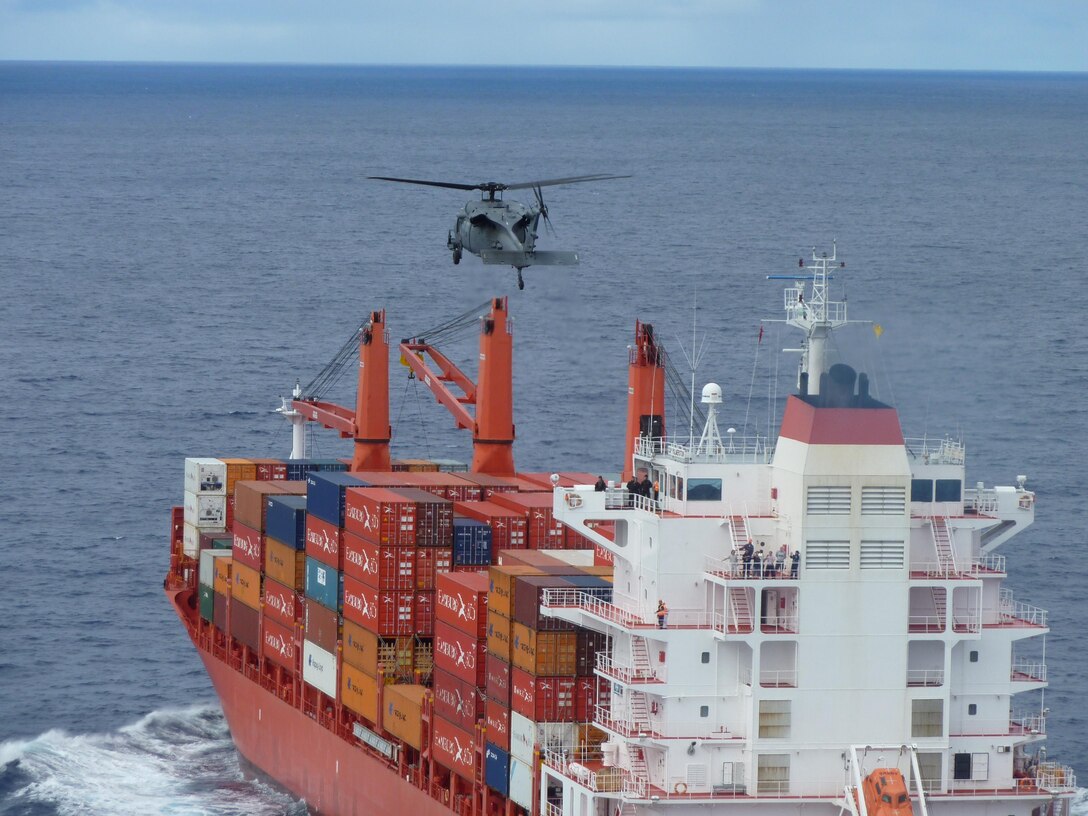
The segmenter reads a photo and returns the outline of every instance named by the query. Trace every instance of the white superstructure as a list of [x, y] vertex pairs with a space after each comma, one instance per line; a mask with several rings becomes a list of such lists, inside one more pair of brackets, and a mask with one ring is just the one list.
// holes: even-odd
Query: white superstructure
[[[903, 439], [896, 410], [869, 397], [867, 378], [840, 364], [827, 368], [826, 339], [846, 318], [846, 305], [828, 300], [827, 278], [837, 259], [816, 256], [785, 290], [786, 322], [805, 331], [798, 395], [788, 397], [777, 442], [719, 436], [716, 422], [721, 390], [711, 383], [702, 391], [711, 416], [699, 441], [641, 437], [635, 445], [634, 471], [645, 469], [659, 488], [656, 498], [629, 495], [625, 490], [556, 489], [555, 516], [611, 554], [616, 568], [612, 599], [579, 590], [546, 590], [545, 613], [609, 635], [612, 649], [598, 658], [597, 673], [604, 686], [594, 723], [608, 735], [602, 747], [547, 745], [540, 788], [542, 811], [551, 816], [642, 816], [646, 814], [952, 814], [1018, 816], [1067, 814], [1075, 782], [1072, 770], [1045, 758], [1046, 710], [1035, 693], [1031, 707], [1020, 707], [1015, 695], [1046, 687], [1046, 671], [1036, 639], [1047, 633], [1046, 611], [1019, 602], [1002, 586], [1006, 566], [993, 550], [1034, 521], [1034, 496], [1020, 476], [1015, 487], [968, 486], [961, 443]], [[865, 780], [876, 768], [900, 770], [911, 800], [904, 811], [866, 806]], [[669, 609], [665, 628], [659, 628], [655, 610], [662, 599]], [[613, 522], [614, 534], [604, 535], [598, 522]]]

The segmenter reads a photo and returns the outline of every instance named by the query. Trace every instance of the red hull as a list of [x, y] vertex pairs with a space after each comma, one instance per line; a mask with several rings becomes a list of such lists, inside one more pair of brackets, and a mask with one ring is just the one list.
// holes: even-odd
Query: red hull
[[[219, 698], [236, 747], [249, 762], [296, 796], [303, 798], [311, 809], [325, 816], [449, 816], [450, 808], [399, 776], [396, 771], [320, 725], [316, 721], [200, 647], [194, 638], [195, 645]], [[192, 638], [194, 622], [186, 610], [187, 591], [168, 590], [167, 595]]]

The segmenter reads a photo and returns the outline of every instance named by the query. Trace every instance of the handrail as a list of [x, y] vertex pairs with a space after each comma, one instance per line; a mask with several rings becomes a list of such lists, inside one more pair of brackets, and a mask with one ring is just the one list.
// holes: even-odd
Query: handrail
[[633, 685], [641, 683], [665, 683], [665, 666], [654, 667], [648, 671], [632, 666], [622, 666], [616, 663], [613, 657], [606, 652], [597, 652], [595, 668], [600, 672], [614, 678], [627, 685]]
[[1030, 660], [1021, 658], [1015, 658], [1011, 667], [1011, 680], [1025, 682], [1020, 678], [1028, 678], [1027, 682], [1034, 681], [1045, 682], [1047, 679], [1047, 664], [1041, 661]]
[[944, 683], [944, 669], [907, 669], [907, 686], [942, 686]]
[[642, 620], [633, 613], [603, 599], [600, 594], [611, 593], [611, 590], [593, 590], [550, 588], [543, 591], [542, 606], [549, 609], [564, 608], [573, 608], [580, 609], [626, 628], [651, 626], [650, 622]]

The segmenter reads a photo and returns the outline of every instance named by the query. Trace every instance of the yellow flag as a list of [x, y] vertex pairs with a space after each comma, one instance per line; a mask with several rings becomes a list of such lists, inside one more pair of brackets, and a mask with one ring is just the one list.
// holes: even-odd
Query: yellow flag
[[873, 329], [874, 333], [877, 338], [880, 338], [884, 332], [883, 326], [879, 324], [874, 324]]

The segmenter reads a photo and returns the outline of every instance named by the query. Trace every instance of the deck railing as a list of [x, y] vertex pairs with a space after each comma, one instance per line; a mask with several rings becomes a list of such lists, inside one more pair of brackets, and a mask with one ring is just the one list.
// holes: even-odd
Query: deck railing
[[908, 669], [907, 674], [907, 686], [925, 686], [929, 687], [942, 686], [944, 683], [944, 669]]
[[542, 606], [548, 609], [566, 608], [571, 609], [579, 609], [625, 628], [644, 627], [653, 624], [643, 620], [633, 613], [605, 599], [611, 594], [611, 590], [593, 590], [550, 588], [543, 591]]
[[1015, 658], [1012, 664], [1011, 671], [1011, 680], [1025, 682], [1036, 681], [1045, 682], [1047, 679], [1047, 666], [1044, 662], [1019, 658]]
[[633, 666], [619, 665], [609, 653], [599, 651], [596, 656], [596, 670], [627, 685], [636, 685], [640, 683], [665, 683], [665, 665], [660, 665], [647, 669], [640, 669]]

